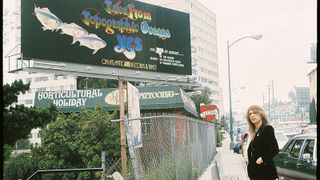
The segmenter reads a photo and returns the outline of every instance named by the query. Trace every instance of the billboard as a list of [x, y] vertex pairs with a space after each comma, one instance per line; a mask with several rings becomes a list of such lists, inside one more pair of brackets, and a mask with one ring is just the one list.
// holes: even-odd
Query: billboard
[[189, 14], [136, 1], [112, 0], [25, 0], [21, 2], [21, 50], [24, 59], [34, 59], [75, 63], [89, 65], [105, 66], [119, 68], [185, 75], [191, 75], [190, 21]]

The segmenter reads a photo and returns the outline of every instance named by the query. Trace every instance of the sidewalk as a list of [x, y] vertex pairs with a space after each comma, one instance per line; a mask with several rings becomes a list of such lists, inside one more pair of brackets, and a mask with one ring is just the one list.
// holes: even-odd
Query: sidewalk
[[218, 179], [218, 177], [222, 180], [248, 180], [246, 164], [242, 155], [234, 153], [229, 147], [230, 143], [230, 138], [228, 133], [225, 133], [222, 147], [218, 147], [217, 150], [218, 151], [217, 156], [210, 165], [204, 172], [200, 177], [198, 180], [214, 180]]

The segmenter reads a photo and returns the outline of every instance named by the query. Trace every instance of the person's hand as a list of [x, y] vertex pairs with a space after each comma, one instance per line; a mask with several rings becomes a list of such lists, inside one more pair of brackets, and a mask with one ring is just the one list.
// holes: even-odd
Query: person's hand
[[256, 162], [256, 164], [262, 164], [263, 162], [262, 158], [260, 157], [259, 157]]

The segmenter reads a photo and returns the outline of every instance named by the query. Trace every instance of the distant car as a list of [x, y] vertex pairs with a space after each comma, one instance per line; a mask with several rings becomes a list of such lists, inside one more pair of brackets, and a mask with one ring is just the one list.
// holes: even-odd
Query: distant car
[[317, 137], [316, 133], [311, 133], [309, 134], [305, 134], [297, 135], [291, 138], [280, 151], [279, 154], [274, 157], [274, 161], [277, 167], [278, 175], [287, 178], [293, 179], [310, 180], [316, 180], [317, 156]]
[[290, 138], [297, 135], [301, 134], [301, 129], [300, 129], [296, 127], [288, 127], [290, 128], [282, 129], [281, 132], [282, 132], [289, 138]]
[[302, 129], [302, 134], [312, 133], [316, 133], [317, 131], [317, 125], [310, 125]]
[[275, 132], [275, 136], [278, 143], [279, 149], [282, 149], [285, 144], [286, 144], [289, 139], [283, 132]]

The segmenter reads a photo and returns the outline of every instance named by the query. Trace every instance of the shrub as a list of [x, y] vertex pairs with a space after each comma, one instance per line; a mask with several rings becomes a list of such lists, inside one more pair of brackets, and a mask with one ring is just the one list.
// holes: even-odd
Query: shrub
[[10, 158], [9, 160], [5, 162], [4, 171], [4, 179], [9, 180], [26, 179], [30, 176], [38, 169], [37, 164], [29, 154], [27, 154], [23, 153], [25, 154], [20, 154], [15, 157]]

